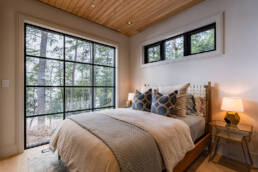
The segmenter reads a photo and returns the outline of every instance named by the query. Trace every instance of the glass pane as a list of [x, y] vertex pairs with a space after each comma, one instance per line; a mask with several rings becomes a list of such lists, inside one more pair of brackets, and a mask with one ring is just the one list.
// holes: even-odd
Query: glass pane
[[55, 115], [50, 115], [46, 116], [38, 117], [27, 118], [26, 121], [26, 144], [27, 148], [29, 146], [33, 146], [33, 145], [42, 143], [47, 142], [49, 141], [56, 128], [62, 123], [63, 119], [63, 114], [59, 114]]
[[36, 56], [52, 58], [57, 59], [63, 59], [63, 36], [55, 33], [42, 30], [35, 27], [29, 26], [27, 26], [26, 29], [26, 54], [28, 55], [32, 55]]
[[62, 86], [63, 84], [63, 62], [52, 60], [41, 59], [41, 58], [26, 57], [26, 85], [38, 85], [45, 86], [43, 85], [54, 86]]
[[113, 88], [95, 88], [94, 98], [95, 104], [95, 108], [110, 106], [113, 106]]
[[95, 52], [94, 62], [95, 64], [99, 64], [111, 66], [114, 66], [114, 57], [115, 53], [114, 48], [108, 47], [109, 46], [105, 46], [98, 44], [94, 44]]
[[74, 115], [82, 114], [86, 113], [91, 112], [91, 110], [87, 110], [85, 111], [80, 111], [74, 112], [66, 113], [66, 118], [67, 118]]
[[148, 48], [148, 62], [150, 62], [159, 61], [160, 59], [160, 46], [159, 45], [154, 47]]
[[78, 88], [66, 88], [66, 111], [70, 111], [84, 109], [90, 109], [91, 107], [91, 88], [80, 88], [76, 87]]
[[112, 86], [114, 85], [113, 80], [113, 74], [114, 70], [113, 68], [97, 66], [94, 66], [94, 78], [95, 86]]
[[191, 35], [191, 54], [194, 54], [203, 52], [208, 51], [215, 50], [215, 31], [214, 29], [210, 29], [196, 34]]
[[69, 37], [65, 37], [65, 44], [66, 60], [77, 61], [82, 62], [91, 63], [91, 52], [92, 44], [89, 42], [73, 38]]
[[91, 70], [92, 66], [90, 65], [76, 63], [72, 63], [66, 62], [66, 70], [65, 68], [66, 73], [65, 75], [66, 79], [65, 81], [67, 86], [88, 86], [92, 85], [91, 82]]
[[183, 37], [180, 37], [173, 39], [165, 42], [165, 59], [175, 59], [181, 57], [185, 56], [184, 55], [184, 39]]
[[62, 112], [63, 110], [63, 89], [61, 88], [55, 88], [37, 87], [27, 87], [26, 90], [26, 116], [31, 116], [39, 114], [46, 114], [51, 113]]

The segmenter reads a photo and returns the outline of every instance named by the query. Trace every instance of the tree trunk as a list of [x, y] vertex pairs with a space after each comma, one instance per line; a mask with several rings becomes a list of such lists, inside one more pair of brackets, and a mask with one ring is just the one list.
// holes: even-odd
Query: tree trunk
[[[88, 101], [87, 103], [86, 95], [86, 91], [88, 90], [84, 89], [82, 91], [82, 103], [80, 104], [84, 104], [83, 103], [87, 105]], [[82, 79], [84, 82], [84, 73], [82, 68], [81, 73]]]
[[[38, 114], [44, 114], [45, 112], [45, 105], [46, 101], [45, 92], [45, 88], [43, 87], [39, 87], [37, 92], [38, 100]], [[46, 60], [44, 59], [39, 59], [39, 63], [38, 80], [38, 85], [44, 86], [45, 84], [45, 80], [44, 78], [45, 74]], [[46, 55], [47, 45], [48, 33], [42, 31], [41, 34], [40, 52], [40, 56], [43, 57], [47, 56]], [[45, 124], [45, 117], [39, 117], [38, 120], [38, 122], [40, 125]]]
[[106, 106], [104, 105], [108, 104], [108, 99], [107, 92], [107, 88], [105, 86], [104, 91], [104, 101], [103, 105]]
[[[73, 108], [72, 109], [73, 101], [73, 88], [70, 88], [70, 108], [68, 109], [72, 110]], [[72, 86], [74, 86], [75, 72], [75, 65], [77, 64], [73, 63], [72, 74]], [[77, 59], [77, 52], [78, 44], [78, 40], [76, 40], [75, 51], [74, 61], [78, 60]]]
[[[50, 89], [50, 91], [49, 95], [50, 99], [49, 103], [51, 107], [49, 108], [52, 109], [52, 89]], [[50, 72], [50, 83], [52, 83], [52, 79], [53, 69], [55, 66], [52, 66]]]
[[[37, 101], [34, 96], [33, 97], [33, 105], [34, 103], [33, 110], [33, 114], [36, 114], [36, 103]], [[31, 126], [35, 118], [31, 118], [31, 120], [29, 124], [29, 127], [28, 127], [31, 131]], [[35, 88], [33, 91], [33, 95], [34, 95], [35, 95]]]
[[[104, 97], [103, 104], [105, 107], [108, 102], [108, 96], [107, 89], [108, 88], [104, 87], [103, 94]], [[107, 86], [108, 84], [108, 77], [109, 79], [108, 72], [107, 71], [103, 71], [104, 73], [105, 78], [104, 79], [104, 86]]]

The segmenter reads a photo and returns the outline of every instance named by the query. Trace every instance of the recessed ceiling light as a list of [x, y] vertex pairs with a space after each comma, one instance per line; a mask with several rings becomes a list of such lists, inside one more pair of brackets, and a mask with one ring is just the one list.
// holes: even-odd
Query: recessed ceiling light
[[128, 21], [127, 24], [130, 25], [133, 23], [130, 21]]
[[91, 7], [94, 8], [96, 7], [95, 4], [91, 4]]

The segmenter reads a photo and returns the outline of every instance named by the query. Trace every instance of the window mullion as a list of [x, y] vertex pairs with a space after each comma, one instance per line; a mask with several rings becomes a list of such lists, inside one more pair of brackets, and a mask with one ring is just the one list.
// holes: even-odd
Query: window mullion
[[165, 60], [165, 44], [164, 46], [165, 42], [166, 41], [161, 41], [160, 44], [160, 61]]
[[113, 91], [112, 89], [113, 93], [112, 91], [113, 95], [113, 106], [115, 106], [116, 102], [116, 52], [114, 48], [114, 58], [113, 56], [114, 60], [114, 63], [113, 61], [114, 66], [113, 73]]
[[146, 45], [143, 50], [144, 50], [144, 61], [143, 59], [144, 64], [148, 63], [148, 47]]
[[[91, 81], [92, 86], [91, 89], [91, 96], [92, 100], [91, 107], [94, 112], [94, 102], [95, 104], [94, 100], [94, 97], [95, 93], [94, 95], [95, 89], [94, 85], [95, 87], [94, 79], [94, 65], [92, 65]], [[96, 44], [92, 43], [92, 64], [94, 64], [95, 54], [95, 45]]]
[[65, 48], [66, 50], [65, 45], [65, 35], [63, 35], [63, 57], [64, 61], [63, 62], [63, 113], [64, 111], [63, 115], [63, 119], [67, 118], [66, 117], [66, 96], [65, 91], [66, 93], [65, 84], [66, 80], [65, 76], [66, 70], [65, 55]]
[[191, 44], [190, 41], [190, 34], [186, 33], [184, 35], [184, 56], [186, 56], [190, 55]]

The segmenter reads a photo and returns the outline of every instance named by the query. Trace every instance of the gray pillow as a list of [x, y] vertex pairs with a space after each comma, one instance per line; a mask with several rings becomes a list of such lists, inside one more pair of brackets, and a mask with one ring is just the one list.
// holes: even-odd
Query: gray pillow
[[195, 100], [194, 96], [192, 94], [188, 94], [186, 95], [187, 97], [187, 105], [186, 103], [187, 111], [187, 115], [190, 115], [197, 114]]

